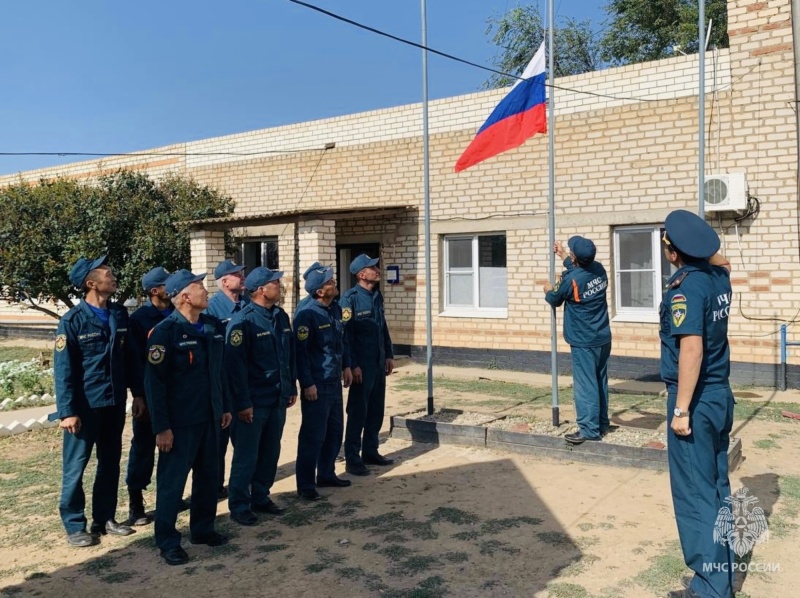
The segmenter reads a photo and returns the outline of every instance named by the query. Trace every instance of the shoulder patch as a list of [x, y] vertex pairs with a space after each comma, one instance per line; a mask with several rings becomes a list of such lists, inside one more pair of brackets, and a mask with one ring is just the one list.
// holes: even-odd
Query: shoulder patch
[[297, 330], [297, 336], [298, 340], [303, 341], [307, 340], [309, 336], [309, 328], [306, 326], [299, 326]]
[[352, 317], [352, 309], [349, 307], [343, 307], [342, 310], [342, 321], [344, 322], [348, 322]]
[[66, 346], [67, 342], [66, 335], [64, 334], [60, 334], [56, 336], [55, 343], [55, 350], [59, 352], [64, 350]]
[[671, 306], [671, 311], [673, 323], [675, 327], [680, 327], [686, 317], [687, 313], [687, 306], [686, 302], [678, 303], [673, 302]]
[[242, 330], [236, 329], [231, 331], [230, 336], [230, 342], [231, 346], [237, 347], [237, 346], [241, 345], [243, 339], [243, 335]]
[[671, 303], [685, 303], [686, 301], [686, 297], [682, 294], [674, 294], [671, 299]]
[[161, 345], [154, 345], [149, 348], [148, 355], [148, 360], [151, 364], [156, 365], [160, 364], [164, 360], [165, 356], [165, 347]]

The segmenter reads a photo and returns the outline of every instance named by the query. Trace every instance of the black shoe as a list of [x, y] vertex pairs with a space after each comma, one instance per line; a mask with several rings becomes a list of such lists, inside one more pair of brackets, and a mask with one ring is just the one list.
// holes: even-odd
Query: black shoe
[[369, 469], [362, 463], [355, 464], [350, 464], [346, 465], [346, 472], [353, 475], [358, 476], [367, 476], [371, 473]]
[[302, 499], [308, 501], [314, 501], [321, 500], [323, 497], [314, 489], [302, 489], [297, 491], [298, 496]]
[[181, 565], [186, 563], [189, 561], [189, 557], [185, 550], [179, 546], [166, 550], [162, 550], [160, 554], [161, 556], [168, 565]]
[[187, 499], [181, 499], [180, 503], [179, 504], [179, 512], [182, 512], [189, 511], [191, 507], [191, 502]]
[[272, 515], [282, 515], [285, 511], [285, 509], [278, 506], [272, 500], [268, 499], [267, 501], [261, 504], [251, 506], [253, 511], [260, 513], [264, 513]]
[[129, 512], [128, 525], [133, 526], [143, 526], [152, 522], [145, 512], [145, 505], [142, 492], [141, 490], [133, 490], [129, 489]]
[[569, 443], [573, 445], [579, 445], [586, 441], [599, 441], [601, 438], [588, 438], [583, 436], [578, 432], [574, 433], [565, 434], [564, 439]]
[[376, 453], [372, 455], [365, 455], [362, 459], [364, 464], [373, 465], [383, 466], [387, 466], [393, 464], [394, 460], [380, 455]]
[[67, 535], [67, 541], [70, 546], [75, 547], [87, 547], [96, 544], [96, 538], [84, 530]]
[[342, 479], [342, 478], [335, 477], [327, 480], [317, 480], [317, 487], [346, 487], [351, 486], [352, 482], [349, 480]]
[[91, 533], [95, 535], [105, 535], [107, 534], [121, 536], [127, 536], [133, 534], [135, 531], [130, 526], [119, 523], [112, 519], [103, 524], [97, 522], [93, 522], [90, 529]]
[[228, 488], [223, 486], [218, 489], [218, 493], [217, 494], [218, 500], [222, 500], [227, 499], [229, 494], [228, 492]]
[[247, 510], [239, 513], [231, 513], [230, 516], [231, 520], [241, 525], [246, 526], [254, 526], [258, 524], [258, 517], [251, 511]]
[[212, 547], [216, 547], [224, 545], [228, 543], [228, 537], [218, 533], [219, 532], [211, 532], [210, 534], [202, 536], [192, 537], [190, 539], [191, 544], [204, 544]]

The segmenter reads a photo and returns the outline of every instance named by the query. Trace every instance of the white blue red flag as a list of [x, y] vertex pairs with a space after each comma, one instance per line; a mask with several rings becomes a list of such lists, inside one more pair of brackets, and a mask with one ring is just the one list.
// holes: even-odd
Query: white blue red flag
[[493, 111], [455, 165], [455, 171], [459, 172], [507, 150], [518, 147], [528, 138], [538, 133], [547, 132], [546, 96], [545, 89], [545, 46], [543, 42], [517, 82]]

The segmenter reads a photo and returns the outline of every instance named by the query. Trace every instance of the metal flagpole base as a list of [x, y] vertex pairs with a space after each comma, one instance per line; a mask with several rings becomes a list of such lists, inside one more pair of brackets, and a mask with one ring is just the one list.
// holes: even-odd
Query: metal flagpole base
[[434, 400], [433, 396], [429, 396], [427, 400], [427, 414], [431, 416], [434, 412]]
[[557, 428], [560, 424], [559, 415], [559, 407], [555, 405], [552, 409], [552, 418], [553, 426]]

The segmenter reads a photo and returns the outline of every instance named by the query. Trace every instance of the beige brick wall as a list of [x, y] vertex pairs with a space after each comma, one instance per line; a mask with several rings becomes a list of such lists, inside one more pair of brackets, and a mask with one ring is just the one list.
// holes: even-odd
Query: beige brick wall
[[[403, 344], [425, 345], [425, 274], [424, 263], [421, 107], [417, 104], [227, 136], [161, 148], [153, 153], [186, 155], [147, 156], [88, 162], [0, 178], [0, 185], [58, 175], [89, 176], [101, 170], [132, 164], [157, 175], [172, 169], [222, 189], [235, 199], [237, 217], [278, 211], [403, 206], [411, 209], [397, 217], [299, 223], [299, 270], [294, 265], [294, 228], [279, 237], [281, 268], [293, 277], [313, 261], [334, 262], [336, 241], [367, 239], [381, 242], [384, 262], [400, 265], [402, 284], [383, 288], [394, 340]], [[434, 324], [435, 345], [540, 350], [550, 349], [550, 313], [539, 289], [549, 276], [549, 234], [547, 229], [548, 143], [546, 134], [458, 175], [453, 172], [453, 164], [504, 91], [496, 90], [434, 101], [430, 107], [430, 170]], [[729, 214], [708, 214], [708, 221], [720, 232], [724, 252], [733, 263], [734, 303], [730, 333], [734, 360], [773, 363], [778, 359], [777, 331], [781, 322], [796, 318], [800, 275], [796, 185], [797, 143], [793, 110], [794, 80], [789, 0], [729, 0], [730, 49], [706, 55], [706, 172], [746, 172], [750, 193], [761, 200], [760, 216], [737, 224]], [[617, 225], [660, 224], [672, 208], [697, 209], [698, 56], [679, 57], [556, 80], [556, 238], [563, 241], [576, 232], [594, 238], [599, 257], [614, 278], [613, 231]], [[451, 318], [441, 316], [441, 238], [442, 234], [506, 231], [509, 278], [508, 319]], [[615, 354], [646, 357], [658, 357], [657, 324], [613, 322]], [[208, 237], [200, 235], [192, 241], [198, 268], [209, 268], [219, 260]], [[247, 154], [219, 156], [216, 152]]]

